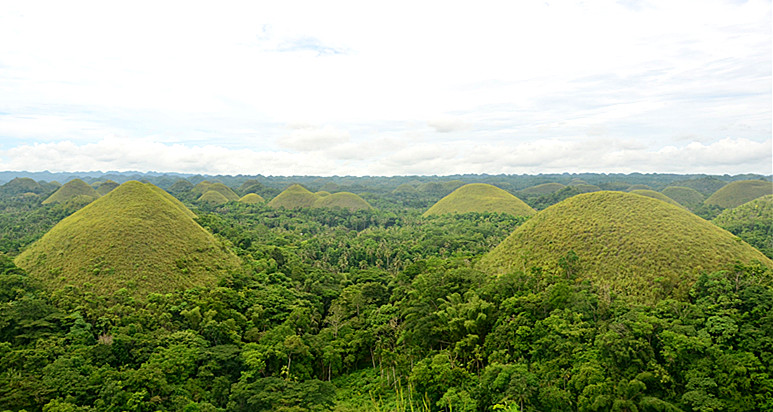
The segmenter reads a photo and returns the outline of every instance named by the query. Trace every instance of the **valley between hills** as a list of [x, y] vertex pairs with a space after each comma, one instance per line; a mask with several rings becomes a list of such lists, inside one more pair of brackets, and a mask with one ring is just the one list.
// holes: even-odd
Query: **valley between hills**
[[0, 193], [0, 411], [773, 411], [773, 183], [768, 175], [595, 174], [354, 177], [201, 176], [152, 173], [42, 174], [1, 172]]

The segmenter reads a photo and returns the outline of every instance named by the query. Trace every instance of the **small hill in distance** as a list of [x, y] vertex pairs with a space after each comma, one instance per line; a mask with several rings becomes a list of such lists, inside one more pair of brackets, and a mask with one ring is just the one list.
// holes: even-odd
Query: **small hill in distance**
[[100, 194], [98, 195], [103, 196], [119, 186], [120, 185], [116, 182], [111, 180], [107, 180], [96, 185], [95, 190]]
[[227, 203], [229, 200], [221, 192], [214, 190], [208, 190], [197, 199], [199, 202], [208, 204], [209, 205], [221, 205]]
[[213, 285], [221, 277], [240, 266], [239, 259], [220, 244], [213, 236], [194, 221], [195, 215], [176, 199], [156, 186], [131, 180], [59, 222], [40, 239], [24, 250], [14, 262], [51, 291], [67, 285], [76, 285], [101, 294], [114, 292], [124, 287], [135, 297], [145, 296], [149, 293], [163, 293], [184, 288]]
[[398, 185], [392, 192], [393, 194], [404, 195], [416, 195], [418, 192], [415, 187], [409, 184], [405, 183]]
[[687, 187], [697, 191], [706, 197], [710, 196], [712, 194], [727, 184], [728, 183], [715, 177], [702, 177], [700, 178], [690, 179], [677, 181], [670, 184], [672, 186]]
[[568, 185], [570, 187], [581, 193], [587, 193], [592, 192], [601, 191], [600, 187], [595, 185], [584, 183], [577, 183]]
[[704, 202], [705, 198], [703, 194], [692, 188], [681, 186], [670, 186], [663, 189], [661, 193], [662, 193], [690, 210], [696, 210]]
[[193, 187], [193, 192], [199, 195], [202, 195], [209, 191], [214, 191], [219, 193], [223, 196], [229, 201], [235, 201], [239, 199], [239, 197], [234, 191], [224, 184], [219, 182], [203, 181]]
[[729, 183], [718, 190], [705, 200], [705, 204], [718, 206], [722, 208], [734, 208], [759, 197], [771, 194], [773, 194], [773, 182], [761, 180], [742, 180]]
[[42, 202], [43, 204], [60, 203], [64, 203], [73, 201], [82, 202], [89, 202], [100, 197], [99, 193], [81, 179], [73, 179], [63, 185], [54, 193]]
[[440, 200], [422, 215], [429, 216], [447, 214], [456, 214], [474, 212], [486, 212], [507, 213], [516, 216], [530, 216], [536, 213], [534, 209], [513, 195], [506, 191], [489, 184], [474, 183], [462, 186]]
[[727, 209], [721, 212], [712, 222], [725, 229], [734, 234], [761, 251], [767, 256], [773, 259], [773, 195], [768, 195], [758, 198], [732, 209]]
[[320, 196], [315, 202], [313, 206], [315, 208], [338, 208], [347, 210], [354, 212], [361, 210], [373, 210], [372, 206], [360, 196], [349, 192], [338, 192], [324, 196]]
[[560, 183], [546, 183], [526, 188], [520, 191], [521, 194], [528, 196], [536, 196], [554, 193], [562, 189], [567, 186]]
[[293, 184], [287, 188], [278, 195], [268, 202], [268, 206], [275, 208], [284, 208], [289, 210], [299, 208], [311, 208], [319, 197], [299, 184]]
[[631, 192], [638, 190], [652, 190], [652, 187], [649, 186], [644, 184], [636, 184], [629, 186], [626, 190], [626, 191]]
[[623, 192], [603, 191], [577, 195], [545, 209], [530, 218], [499, 245], [480, 260], [478, 268], [492, 274], [529, 270], [536, 266], [553, 273], [565, 272], [581, 279], [588, 279], [598, 287], [633, 296], [648, 303], [671, 293], [683, 294], [701, 272], [721, 270], [729, 262], [752, 263], [758, 261], [773, 268], [773, 262], [760, 252], [728, 232], [683, 209], [652, 198]]
[[647, 189], [636, 189], [629, 192], [631, 193], [649, 197], [660, 200], [667, 203], [680, 207], [685, 207], [680, 204], [674, 200], [667, 196], [662, 193], [653, 190]]
[[0, 187], [1, 194], [12, 196], [27, 193], [31, 193], [38, 194], [43, 193], [44, 189], [38, 182], [30, 178], [22, 177], [18, 177], [9, 181]]
[[242, 197], [238, 200], [240, 203], [253, 204], [260, 203], [264, 203], [265, 199], [259, 195], [255, 193], [249, 193]]

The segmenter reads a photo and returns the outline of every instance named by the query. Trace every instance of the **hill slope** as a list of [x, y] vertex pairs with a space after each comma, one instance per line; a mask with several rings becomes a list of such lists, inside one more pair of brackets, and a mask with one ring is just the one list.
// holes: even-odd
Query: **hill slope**
[[635, 189], [629, 192], [632, 193], [660, 200], [667, 203], [680, 207], [684, 207], [676, 201], [672, 199], [664, 194], [650, 189]]
[[239, 199], [238, 201], [242, 203], [254, 204], [257, 203], [264, 203], [265, 199], [259, 195], [255, 193], [249, 193]]
[[278, 208], [282, 207], [286, 209], [305, 208], [311, 208], [319, 197], [302, 186], [298, 184], [293, 184], [267, 203], [269, 207]]
[[713, 220], [715, 224], [738, 236], [745, 241], [757, 248], [769, 257], [773, 259], [773, 195], [768, 195], [753, 200], [735, 208], [725, 210]]
[[681, 208], [650, 198], [627, 193], [602, 191], [574, 196], [544, 210], [532, 217], [480, 261], [479, 268], [494, 274], [540, 267], [552, 272], [561, 272], [561, 260], [572, 250], [579, 257], [569, 270], [601, 286], [649, 300], [669, 292], [673, 286], [683, 292], [701, 271], [714, 271], [737, 261], [747, 262], [760, 261], [773, 268], [773, 262], [758, 251], [729, 233]]
[[457, 189], [440, 200], [423, 214], [425, 216], [440, 215], [450, 213], [487, 212], [507, 213], [517, 216], [529, 216], [535, 213], [534, 209], [516, 197], [506, 191], [489, 184], [481, 184], [468, 184]]
[[87, 198], [96, 199], [99, 197], [99, 193], [81, 179], [73, 179], [62, 186], [55, 192], [41, 203], [43, 204], [58, 203], [62, 203], [70, 201], [76, 198], [82, 199]]
[[239, 199], [239, 196], [231, 189], [223, 183], [217, 182], [203, 181], [194, 186], [193, 192], [197, 194], [202, 195], [209, 191], [214, 191], [219, 193], [225, 197], [229, 201], [234, 201]]
[[227, 203], [229, 200], [220, 192], [213, 190], [208, 190], [197, 199], [200, 202], [206, 203], [210, 205], [219, 205]]
[[554, 183], [546, 183], [526, 188], [520, 191], [521, 194], [530, 196], [535, 195], [541, 195], [554, 193], [562, 189], [567, 186], [560, 183], [552, 182]]
[[319, 196], [312, 207], [319, 208], [339, 208], [348, 210], [353, 212], [360, 210], [369, 210], [373, 209], [371, 205], [360, 196], [349, 192], [338, 192], [333, 194], [329, 194], [326, 196]]
[[87, 282], [93, 284], [95, 292], [110, 293], [125, 287], [135, 296], [143, 296], [151, 292], [161, 293], [197, 285], [211, 285], [226, 272], [239, 266], [238, 258], [223, 249], [217, 240], [193, 220], [194, 214], [169, 194], [153, 185], [131, 181], [124, 184], [58, 223], [47, 233], [18, 256], [14, 262], [52, 290], [68, 284], [83, 285]]
[[715, 205], [724, 208], [734, 208], [759, 197], [771, 194], [773, 194], [773, 182], [758, 180], [743, 180], [729, 183], [718, 190], [708, 198], [704, 202], [709, 205]]
[[675, 201], [691, 210], [697, 209], [703, 202], [706, 198], [701, 193], [694, 189], [688, 187], [678, 186], [669, 186], [662, 190], [662, 193]]

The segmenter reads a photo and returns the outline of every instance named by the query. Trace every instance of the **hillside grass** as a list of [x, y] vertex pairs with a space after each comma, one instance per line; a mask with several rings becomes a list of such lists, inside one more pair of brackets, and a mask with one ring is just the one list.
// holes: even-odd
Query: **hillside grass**
[[629, 193], [604, 191], [574, 196], [544, 210], [533, 216], [479, 262], [478, 268], [492, 274], [531, 270], [537, 267], [553, 273], [562, 273], [591, 281], [601, 288], [630, 295], [647, 302], [672, 293], [683, 294], [700, 273], [725, 269], [727, 264], [738, 261], [748, 263], [758, 261], [769, 267], [773, 267], [773, 262], [760, 252], [730, 233], [679, 207], [654, 199]]
[[324, 196], [319, 196], [312, 207], [319, 208], [338, 208], [348, 210], [352, 212], [363, 210], [372, 210], [373, 208], [368, 202], [358, 195], [348, 192], [338, 192]]
[[62, 186], [50, 196], [42, 202], [43, 204], [64, 203], [80, 196], [80, 199], [84, 199], [84, 196], [92, 199], [93, 200], [100, 197], [99, 193], [93, 188], [82, 180], [80, 179], [73, 179]]
[[206, 203], [210, 205], [221, 205], [226, 203], [230, 200], [219, 192], [214, 190], [208, 190], [197, 199], [200, 202]]
[[680, 186], [670, 186], [663, 189], [661, 193], [662, 193], [690, 210], [695, 210], [701, 206], [705, 199], [705, 196], [696, 190], [688, 187]]
[[647, 189], [636, 189], [629, 192], [631, 193], [652, 198], [657, 199], [670, 204], [680, 207], [685, 207], [680, 204], [674, 200], [667, 196], [662, 193], [653, 190]]
[[521, 200], [506, 191], [489, 184], [474, 183], [462, 186], [440, 200], [426, 211], [423, 217], [455, 213], [483, 212], [506, 213], [516, 216], [530, 216], [537, 212]]
[[99, 194], [101, 196], [103, 196], [119, 186], [120, 185], [116, 182], [111, 180], [108, 180], [104, 182], [101, 182], [97, 185], [95, 189]]
[[283, 191], [267, 203], [269, 207], [290, 209], [303, 208], [312, 208], [319, 197], [304, 187], [298, 184], [293, 184]]
[[541, 195], [550, 194], [554, 193], [566, 187], [564, 184], [553, 182], [555, 183], [546, 183], [526, 188], [521, 190], [520, 193], [524, 195], [533, 196]]
[[239, 199], [238, 201], [242, 203], [252, 204], [259, 203], [264, 203], [265, 199], [259, 195], [255, 193], [249, 193]]
[[767, 256], [773, 259], [773, 195], [768, 195], [753, 200], [737, 207], [732, 209], [726, 209], [713, 220], [713, 223], [734, 234], [758, 249]]
[[729, 183], [718, 190], [704, 201], [706, 205], [715, 205], [724, 208], [734, 208], [759, 197], [771, 194], [773, 194], [773, 182], [761, 180], [743, 180]]
[[171, 195], [152, 185], [133, 181], [122, 185], [61, 221], [40, 239], [25, 250], [14, 261], [48, 289], [53, 290], [72, 284], [99, 293], [113, 293], [124, 287], [135, 297], [145, 296], [149, 293], [162, 293], [191, 287], [212, 285], [228, 272], [239, 267], [240, 261], [208, 232], [194, 221], [195, 215]]
[[197, 194], [202, 195], [209, 191], [214, 191], [219, 193], [229, 201], [235, 201], [239, 199], [239, 196], [230, 188], [224, 184], [219, 182], [204, 181], [199, 183], [193, 187], [193, 192]]

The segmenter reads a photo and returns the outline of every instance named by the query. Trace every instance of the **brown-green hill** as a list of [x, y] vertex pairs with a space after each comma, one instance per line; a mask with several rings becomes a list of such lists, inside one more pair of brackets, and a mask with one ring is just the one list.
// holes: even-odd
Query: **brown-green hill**
[[697, 209], [703, 202], [706, 198], [701, 193], [694, 189], [688, 187], [678, 186], [669, 186], [662, 190], [662, 193], [675, 201], [691, 210]]
[[674, 200], [667, 196], [662, 193], [653, 190], [647, 189], [636, 189], [629, 192], [631, 193], [649, 197], [660, 200], [662, 201], [676, 206], [685, 207]]
[[43, 189], [39, 183], [31, 178], [17, 177], [4, 184], [0, 189], [0, 193], [7, 195], [17, 195], [25, 193], [32, 193], [39, 194], [43, 192]]
[[339, 208], [351, 211], [367, 210], [371, 210], [373, 209], [369, 203], [356, 194], [348, 192], [339, 192], [319, 197], [312, 206], [316, 208]]
[[400, 184], [391, 192], [394, 194], [414, 195], [418, 193], [418, 192], [414, 186], [407, 184]]
[[315, 192], [315, 196], [316, 195], [320, 197], [329, 196], [331, 193], [327, 191], [321, 191], [323, 190]]
[[202, 195], [209, 191], [215, 191], [219, 193], [225, 197], [229, 201], [235, 201], [239, 199], [239, 197], [234, 191], [224, 184], [220, 182], [202, 181], [194, 186], [193, 192], [197, 194]]
[[592, 192], [601, 191], [600, 187], [595, 185], [582, 183], [578, 183], [580, 184], [573, 184], [567, 185], [570, 187], [576, 190], [581, 193], [587, 193]]
[[521, 194], [530, 196], [539, 195], [551, 194], [556, 192], [562, 189], [567, 186], [560, 183], [553, 182], [555, 183], [546, 183], [526, 188], [520, 191]]
[[517, 216], [529, 216], [536, 213], [531, 207], [516, 197], [506, 191], [489, 184], [474, 183], [462, 186], [440, 200], [422, 215], [426, 216], [439, 215], [453, 213], [486, 212], [508, 213]]
[[239, 267], [239, 258], [226, 250], [213, 236], [194, 221], [195, 215], [181, 203], [163, 190], [152, 185], [131, 181], [122, 185], [61, 221], [40, 239], [25, 250], [15, 260], [16, 264], [24, 269], [47, 288], [53, 290], [70, 284], [92, 289], [98, 293], [111, 293], [126, 287], [133, 296], [141, 297], [153, 292], [163, 293], [182, 288], [211, 285], [228, 272]]
[[[747, 263], [758, 261], [773, 268], [773, 262], [757, 250], [726, 231], [683, 209], [652, 198], [621, 192], [602, 191], [574, 196], [535, 214], [493, 250], [482, 258], [478, 267], [492, 274], [498, 274], [514, 271], [527, 271], [536, 266], [555, 273], [570, 272], [582, 279], [589, 279], [600, 288], [634, 296], [644, 301], [651, 301], [674, 290], [682, 295], [701, 272], [718, 270], [738, 261]], [[569, 251], [575, 252], [578, 259], [574, 262]]]
[[734, 208], [759, 197], [771, 194], [773, 194], [773, 182], [761, 180], [743, 180], [729, 183], [718, 190], [704, 201], [706, 205], [715, 205], [724, 208]]
[[254, 193], [249, 193], [239, 199], [238, 201], [242, 203], [253, 204], [260, 203], [264, 203], [265, 199], [259, 195]]
[[99, 198], [99, 193], [81, 179], [73, 179], [62, 186], [50, 196], [42, 202], [43, 204], [58, 203], [64, 203], [74, 199], [74, 198], [79, 197], [79, 199], [85, 199], [85, 197], [89, 197], [93, 200]]
[[736, 235], [761, 251], [767, 256], [773, 259], [773, 195], [767, 195], [758, 198], [732, 209], [726, 209], [713, 220], [713, 223], [723, 228]]
[[96, 191], [98, 192], [100, 196], [103, 196], [119, 186], [120, 185], [116, 182], [111, 180], [107, 180], [107, 181], [99, 183], [96, 187]]
[[208, 190], [197, 199], [200, 202], [205, 203], [211, 205], [221, 205], [226, 203], [230, 200], [224, 196], [221, 192], [213, 190]]
[[644, 184], [636, 184], [629, 186], [626, 190], [626, 191], [631, 192], [638, 190], [652, 190], [652, 187], [648, 185]]
[[267, 203], [269, 207], [278, 208], [282, 207], [286, 209], [307, 208], [311, 208], [319, 197], [302, 186], [298, 184], [293, 184]]
[[670, 184], [672, 186], [676, 186], [692, 188], [705, 196], [709, 196], [727, 184], [728, 183], [714, 177], [702, 177], [700, 178], [690, 179], [677, 181]]

